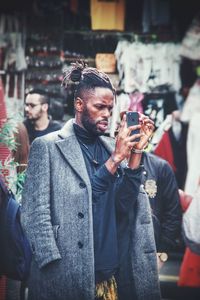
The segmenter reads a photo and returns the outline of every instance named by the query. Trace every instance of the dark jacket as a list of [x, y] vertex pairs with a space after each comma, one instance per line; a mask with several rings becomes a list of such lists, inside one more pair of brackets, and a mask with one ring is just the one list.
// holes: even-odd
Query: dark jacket
[[143, 159], [142, 158], [144, 171], [143, 172], [143, 179], [142, 179], [145, 191], [147, 192], [152, 210], [152, 214], [157, 251], [166, 251], [175, 250], [177, 246], [177, 241], [180, 237], [181, 233], [182, 215], [178, 190], [176, 179], [173, 171], [171, 167], [168, 162], [161, 158], [153, 154], [144, 152]]
[[52, 120], [50, 119], [49, 123], [46, 129], [42, 130], [37, 130], [34, 128], [34, 124], [29, 120], [27, 119], [23, 122], [27, 130], [29, 138], [29, 143], [31, 144], [35, 138], [43, 136], [47, 134], [61, 129], [62, 126], [61, 125], [58, 121]]

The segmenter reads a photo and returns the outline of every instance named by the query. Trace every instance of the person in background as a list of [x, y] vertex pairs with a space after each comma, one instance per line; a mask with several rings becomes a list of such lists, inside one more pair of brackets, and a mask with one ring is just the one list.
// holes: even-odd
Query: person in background
[[30, 147], [29, 142], [29, 138], [27, 130], [24, 124], [22, 123], [18, 123], [16, 128], [16, 132], [14, 133], [14, 137], [16, 145], [15, 151], [14, 149], [12, 152], [12, 156], [14, 157], [14, 161], [18, 163], [20, 165], [18, 166], [17, 167], [17, 173], [21, 173], [25, 170], [27, 166], [28, 158]]
[[[179, 272], [179, 277], [178, 281], [179, 293], [180, 294], [179, 298], [184, 300], [187, 299], [196, 300], [200, 299], [200, 239], [197, 243], [198, 237], [199, 229], [200, 209], [199, 211], [200, 205], [198, 204], [200, 199], [200, 188], [198, 187], [194, 196], [191, 195], [184, 191], [180, 189], [179, 192], [181, 200], [181, 204], [184, 215], [183, 214], [183, 232], [185, 244], [186, 246]], [[193, 213], [190, 212], [190, 217], [188, 217], [187, 212], [189, 208], [192, 209]], [[192, 201], [197, 201], [193, 208], [191, 207]], [[197, 239], [194, 242], [194, 237]], [[188, 236], [189, 233], [192, 236]], [[187, 231], [187, 235], [185, 235]]]
[[[172, 251], [179, 251], [183, 244], [181, 232], [182, 224], [182, 212], [179, 194], [179, 190], [173, 170], [167, 161], [151, 153], [144, 150], [142, 154], [141, 162], [143, 170], [142, 175], [141, 183], [142, 183], [149, 199], [152, 215], [156, 245], [159, 258], [165, 260], [167, 259], [167, 253]], [[121, 119], [125, 113], [126, 112], [121, 112]]]
[[24, 125], [25, 125], [28, 132], [30, 145], [36, 137], [39, 137], [47, 134], [51, 132], [56, 131], [61, 129], [61, 124], [57, 121], [52, 120], [48, 114], [49, 102], [48, 96], [46, 92], [40, 89], [34, 89], [29, 91], [30, 92], [26, 95], [25, 104], [25, 110], [26, 120], [24, 121]]
[[154, 227], [156, 244], [158, 252], [168, 252], [179, 251], [182, 246], [181, 230], [182, 224], [182, 213], [178, 188], [174, 172], [168, 162], [161, 158], [160, 158], [153, 154], [148, 152], [144, 152], [142, 158], [143, 169], [142, 180], [143, 185], [146, 192], [149, 198], [150, 203], [152, 211], [152, 215]]
[[[14, 137], [15, 149], [11, 153], [11, 157], [14, 158], [14, 162], [17, 163], [15, 172], [10, 177], [10, 181], [12, 176], [13, 178], [12, 191], [16, 198], [16, 200], [20, 202], [21, 198], [21, 194], [23, 187], [25, 171], [27, 166], [29, 151], [29, 139], [27, 131], [25, 125], [22, 123], [17, 123], [15, 127], [14, 133]], [[25, 294], [26, 282], [22, 282], [14, 279], [6, 278], [6, 282], [5, 299], [11, 300], [21, 300], [25, 299]], [[1, 194], [1, 188], [0, 191], [0, 202], [2, 197]], [[0, 297], [1, 300], [5, 298]], [[14, 164], [12, 168], [15, 168]], [[4, 278], [1, 275], [0, 278]], [[1, 210], [1, 204], [0, 207]]]
[[[116, 140], [105, 135], [107, 130], [112, 109], [114, 104], [115, 90], [108, 76], [94, 68], [87, 67], [84, 62], [77, 62], [64, 75], [63, 83], [66, 87], [70, 81], [74, 82], [76, 87], [74, 96], [75, 118], [68, 121], [61, 130], [36, 139], [32, 142], [22, 199], [22, 224], [31, 245], [33, 253], [33, 259], [28, 282], [28, 299], [33, 300], [92, 300], [96, 299], [113, 300], [149, 299], [154, 300], [160, 299], [160, 294], [155, 243], [148, 199], [141, 186], [141, 175], [142, 169], [140, 165], [141, 155], [140, 150], [147, 142], [153, 131], [154, 123], [147, 117], [140, 114], [140, 124], [128, 128], [124, 117]], [[141, 129], [139, 134], [130, 135], [131, 131], [137, 129]], [[140, 143], [134, 141], [140, 136]], [[126, 160], [129, 155], [130, 159]]]

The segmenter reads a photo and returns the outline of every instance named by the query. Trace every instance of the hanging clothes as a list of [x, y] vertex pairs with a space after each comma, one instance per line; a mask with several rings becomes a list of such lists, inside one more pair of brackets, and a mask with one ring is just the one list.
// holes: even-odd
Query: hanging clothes
[[129, 93], [131, 94], [125, 93], [122, 92], [122, 93], [116, 97], [116, 102], [113, 109], [111, 121], [110, 119], [110, 126], [109, 133], [111, 137], [115, 137], [115, 132], [121, 121], [121, 113], [127, 111], [137, 111], [141, 113], [143, 113], [143, 108], [142, 103], [144, 96], [143, 94], [137, 91], [133, 92], [135, 93]]
[[166, 131], [163, 134], [161, 139], [155, 148], [153, 152], [157, 155], [168, 161], [174, 171], [178, 186], [180, 189], [184, 189], [187, 171], [187, 162], [186, 145], [188, 128], [187, 124], [182, 123], [180, 122], [181, 129], [179, 135], [178, 133], [178, 137], [176, 137], [176, 132], [174, 131], [172, 126]]
[[200, 177], [200, 165], [199, 161], [200, 139], [200, 134], [199, 136], [200, 129], [200, 125], [199, 121], [200, 115], [200, 79], [197, 79], [193, 86], [190, 88], [188, 96], [186, 99], [182, 109], [181, 118], [182, 121], [188, 123], [189, 129], [188, 127], [187, 144], [186, 146], [187, 152], [188, 170], [186, 179], [185, 188], [185, 192], [193, 196], [197, 188]]
[[186, 122], [190, 122], [194, 112], [200, 112], [200, 79], [197, 79], [193, 85], [190, 89], [187, 97], [184, 103], [183, 108], [181, 114], [181, 121]]
[[92, 30], [118, 30], [123, 31], [124, 29], [125, 17], [125, 1], [123, 0], [115, 0], [105, 1], [91, 0], [90, 5], [91, 10], [91, 14]]
[[118, 94], [116, 98], [116, 102], [114, 105], [112, 113], [112, 117], [110, 119], [109, 133], [111, 137], [115, 137], [115, 133], [117, 128], [120, 123], [120, 113], [124, 111], [127, 111], [129, 107], [130, 103], [130, 98], [128, 94], [121, 92], [123, 93]]
[[154, 150], [154, 154], [155, 154], [168, 161], [172, 168], [175, 173], [176, 171], [176, 167], [174, 161], [174, 157], [173, 152], [172, 145], [170, 140], [169, 131], [165, 131], [160, 141]]
[[143, 113], [143, 109], [142, 102], [144, 98], [144, 94], [138, 91], [137, 91], [133, 93], [131, 93], [129, 94], [130, 100], [130, 104], [128, 110], [131, 111], [136, 111], [142, 113]]
[[193, 19], [191, 24], [185, 34], [182, 41], [181, 46], [180, 52], [182, 56], [188, 58], [192, 60], [200, 60], [200, 20], [199, 16]]
[[170, 24], [170, 1], [168, 0], [163, 1], [155, 0], [144, 0], [143, 7], [143, 13], [142, 20], [143, 32], [145, 33], [151, 31], [152, 27], [165, 26], [169, 26]]
[[185, 186], [185, 192], [192, 196], [194, 196], [200, 180], [200, 162], [199, 158], [200, 146], [200, 121], [199, 123], [200, 117], [200, 111], [198, 112], [194, 112], [189, 123], [188, 133], [187, 138], [187, 151], [188, 169]]
[[179, 277], [178, 286], [187, 287], [200, 287], [200, 255], [198, 255], [194, 253], [188, 248], [186, 248], [186, 249], [181, 266], [180, 271]]
[[120, 87], [124, 89], [125, 92], [130, 93], [137, 90], [143, 93], [150, 92], [154, 89], [161, 86], [166, 85], [170, 86], [172, 91], [179, 91], [181, 86], [180, 73], [179, 75], [181, 59], [180, 54], [180, 44], [176, 44], [171, 42], [165, 43], [157, 42], [145, 44], [140, 41], [135, 42], [127, 44], [123, 41], [119, 41], [119, 45], [117, 45], [115, 52], [117, 60], [117, 66], [120, 76]]

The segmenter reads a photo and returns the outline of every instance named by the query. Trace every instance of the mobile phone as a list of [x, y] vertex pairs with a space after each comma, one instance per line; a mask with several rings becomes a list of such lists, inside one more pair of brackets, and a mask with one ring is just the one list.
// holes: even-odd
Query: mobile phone
[[[127, 125], [129, 127], [134, 125], [138, 125], [139, 123], [139, 116], [138, 112], [134, 111], [128, 111], [127, 113], [126, 111], [126, 115]], [[140, 129], [135, 129], [137, 130], [133, 130], [131, 133], [131, 135], [140, 133]], [[139, 138], [138, 138], [134, 141], [138, 141], [141, 139]]]

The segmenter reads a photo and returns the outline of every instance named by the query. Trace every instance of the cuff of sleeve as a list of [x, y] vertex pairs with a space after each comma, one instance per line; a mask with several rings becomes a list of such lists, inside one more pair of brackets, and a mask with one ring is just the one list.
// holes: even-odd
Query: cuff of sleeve
[[61, 255], [58, 253], [54, 253], [54, 254], [52, 253], [45, 257], [39, 258], [36, 257], [36, 260], [40, 269], [48, 264], [53, 261], [61, 259]]
[[103, 180], [111, 182], [111, 183], [115, 181], [116, 177], [116, 176], [110, 173], [106, 167], [105, 164], [101, 166], [98, 171], [98, 177], [102, 178]]

